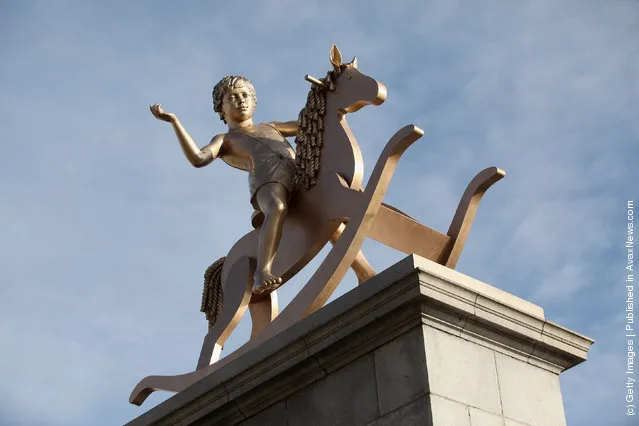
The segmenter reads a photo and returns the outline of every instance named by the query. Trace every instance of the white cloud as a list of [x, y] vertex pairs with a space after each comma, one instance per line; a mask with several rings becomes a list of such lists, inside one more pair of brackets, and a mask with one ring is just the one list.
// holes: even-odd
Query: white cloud
[[585, 265], [581, 264], [566, 264], [557, 271], [546, 278], [542, 281], [536, 291], [534, 299], [540, 302], [567, 300], [576, 292], [582, 290], [584, 286], [592, 283], [585, 270]]

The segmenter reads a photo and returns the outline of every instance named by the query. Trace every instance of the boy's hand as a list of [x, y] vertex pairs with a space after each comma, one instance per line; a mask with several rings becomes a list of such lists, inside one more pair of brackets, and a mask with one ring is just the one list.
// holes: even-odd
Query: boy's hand
[[161, 106], [161, 104], [150, 105], [150, 109], [153, 115], [158, 119], [167, 122], [171, 123], [175, 123], [177, 119], [175, 115], [176, 114], [164, 112]]

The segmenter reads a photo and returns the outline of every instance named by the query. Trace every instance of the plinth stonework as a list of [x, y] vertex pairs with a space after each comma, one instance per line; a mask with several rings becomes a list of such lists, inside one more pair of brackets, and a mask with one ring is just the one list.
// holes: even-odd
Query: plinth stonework
[[156, 425], [328, 426], [347, 425], [524, 426], [560, 426], [566, 424], [559, 382], [561, 372], [584, 361], [592, 340], [546, 320], [542, 308], [489, 285], [417, 256], [410, 256], [334, 301], [290, 328], [130, 422], [129, 426]]

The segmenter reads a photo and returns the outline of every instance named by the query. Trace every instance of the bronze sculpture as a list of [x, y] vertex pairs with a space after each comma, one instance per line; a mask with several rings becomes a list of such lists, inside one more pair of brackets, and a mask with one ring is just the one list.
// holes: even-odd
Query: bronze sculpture
[[[480, 199], [489, 187], [504, 176], [504, 172], [494, 167], [483, 170], [471, 181], [462, 197], [446, 235], [421, 224], [396, 208], [383, 204], [382, 200], [398, 161], [405, 150], [423, 135], [423, 131], [412, 124], [402, 128], [387, 143], [365, 187], [362, 186], [363, 163], [359, 147], [345, 119], [346, 115], [369, 105], [380, 105], [386, 98], [386, 86], [359, 71], [356, 59], [349, 63], [343, 63], [338, 49], [334, 45], [329, 54], [333, 69], [321, 80], [306, 76], [313, 85], [295, 128], [298, 132], [296, 155], [298, 189], [288, 201], [289, 194], [280, 194], [279, 200], [286, 200], [286, 216], [281, 219], [279, 242], [269, 275], [255, 270], [269, 263], [269, 258], [260, 262], [260, 214], [254, 215], [257, 229], [248, 233], [237, 242], [223, 261], [216, 263], [211, 273], [224, 297], [220, 311], [212, 315], [214, 320], [204, 341], [196, 371], [178, 376], [150, 376], [142, 380], [131, 393], [130, 402], [140, 405], [153, 390], [161, 389], [178, 392], [270, 338], [321, 307], [331, 295], [351, 265], [356, 269], [367, 265], [360, 251], [364, 239], [368, 237], [409, 254], [414, 253], [449, 267], [455, 267], [469, 231]], [[274, 288], [286, 282], [315, 256], [329, 240], [334, 246], [313, 276], [291, 303], [278, 315]], [[233, 353], [219, 360], [223, 345], [249, 307], [253, 325], [251, 340]], [[291, 122], [274, 124], [272, 128], [286, 134], [292, 134], [294, 126]], [[239, 100], [235, 109], [239, 120], [245, 117], [250, 109]], [[213, 147], [211, 153], [193, 157], [198, 165], [209, 160], [217, 148]], [[264, 280], [254, 288], [255, 278]], [[154, 114], [162, 118], [158, 105]], [[263, 210], [265, 223], [270, 219]], [[261, 128], [266, 133], [273, 134], [269, 129]]]
[[[159, 103], [149, 107], [156, 118], [171, 123], [185, 155], [194, 167], [204, 167], [219, 157], [233, 167], [249, 172], [250, 201], [254, 208], [253, 222], [255, 226], [260, 228], [256, 269], [253, 280], [254, 284], [254, 293], [259, 296], [274, 290], [282, 283], [282, 279], [271, 272], [273, 260], [280, 240], [282, 224], [287, 212], [289, 202], [296, 188], [297, 168], [295, 164], [295, 153], [285, 137], [297, 135], [298, 121], [253, 124], [252, 117], [257, 101], [255, 90], [247, 78], [239, 76], [225, 76], [213, 89], [214, 110], [228, 126], [228, 133], [215, 135], [207, 146], [200, 150], [174, 114], [163, 111]], [[356, 261], [355, 271], [361, 283], [376, 273], [361, 255]]]

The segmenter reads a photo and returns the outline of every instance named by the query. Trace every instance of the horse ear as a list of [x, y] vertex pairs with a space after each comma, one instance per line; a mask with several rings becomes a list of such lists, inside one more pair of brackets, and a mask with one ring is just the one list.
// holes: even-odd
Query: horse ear
[[329, 57], [330, 61], [335, 69], [338, 69], [342, 64], [342, 57], [340, 52], [336, 45], [332, 44]]
[[351, 62], [352, 67], [357, 69], [358, 68], [358, 64], [356, 56], [355, 56]]

